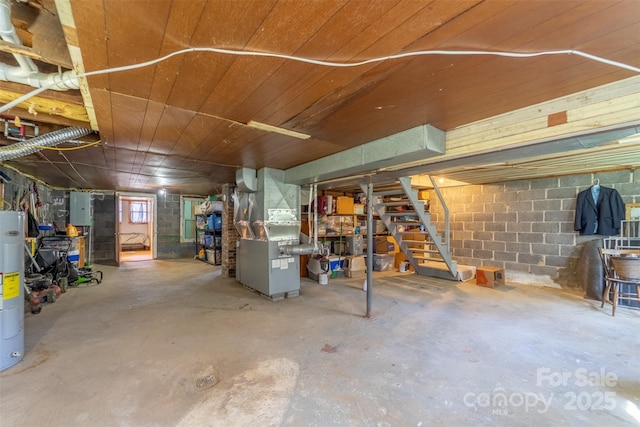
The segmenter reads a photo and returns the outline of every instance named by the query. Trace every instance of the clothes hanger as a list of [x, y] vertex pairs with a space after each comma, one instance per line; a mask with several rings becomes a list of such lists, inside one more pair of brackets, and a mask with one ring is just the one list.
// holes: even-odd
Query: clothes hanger
[[598, 180], [597, 178], [593, 180], [593, 187], [599, 187], [599, 178]]

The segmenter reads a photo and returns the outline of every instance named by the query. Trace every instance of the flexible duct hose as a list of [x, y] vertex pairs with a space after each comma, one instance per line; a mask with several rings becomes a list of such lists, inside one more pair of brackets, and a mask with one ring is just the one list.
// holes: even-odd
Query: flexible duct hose
[[76, 139], [86, 135], [92, 132], [90, 129], [82, 128], [69, 127], [55, 131], [24, 141], [8, 146], [0, 147], [0, 161], [5, 161], [29, 155], [38, 151], [45, 147], [52, 147], [69, 140]]
[[309, 244], [302, 244], [298, 245], [284, 245], [280, 247], [280, 253], [284, 255], [303, 255], [316, 253], [317, 249], [315, 245]]

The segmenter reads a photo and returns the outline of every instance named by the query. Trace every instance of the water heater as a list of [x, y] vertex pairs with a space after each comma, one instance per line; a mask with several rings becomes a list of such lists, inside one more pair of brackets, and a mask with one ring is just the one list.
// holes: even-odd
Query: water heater
[[9, 368], [22, 360], [24, 351], [24, 245], [25, 241], [24, 222], [24, 213], [11, 211], [0, 211], [0, 371]]

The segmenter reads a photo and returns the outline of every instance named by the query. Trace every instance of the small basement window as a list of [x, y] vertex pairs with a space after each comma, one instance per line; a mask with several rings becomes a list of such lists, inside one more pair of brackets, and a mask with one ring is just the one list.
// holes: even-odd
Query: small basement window
[[149, 221], [149, 207], [148, 202], [144, 201], [131, 201], [129, 204], [129, 222], [133, 224], [147, 224]]

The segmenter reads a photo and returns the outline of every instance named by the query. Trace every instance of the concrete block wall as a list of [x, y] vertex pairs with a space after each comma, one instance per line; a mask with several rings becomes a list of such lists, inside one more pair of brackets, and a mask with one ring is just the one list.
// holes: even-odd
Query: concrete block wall
[[115, 194], [104, 194], [94, 193], [92, 197], [94, 228], [93, 226], [92, 244], [93, 248], [92, 261], [94, 263], [110, 265], [115, 264], [116, 240], [115, 241], [116, 225], [116, 220], [117, 216]]
[[[190, 242], [184, 243], [180, 241], [180, 195], [176, 194], [158, 195], [157, 204], [157, 258], [161, 259], [184, 258], [192, 258], [195, 254], [195, 245]], [[96, 194], [92, 197], [94, 210], [94, 262], [102, 264], [111, 264], [115, 262], [116, 242], [115, 238], [117, 213], [116, 211], [115, 194], [105, 195]]]
[[157, 258], [163, 259], [186, 258], [195, 256], [195, 244], [191, 242], [184, 243], [180, 242], [180, 194], [168, 194], [158, 196], [157, 207]]
[[[558, 285], [562, 287], [578, 288], [582, 285], [574, 280], [582, 248], [585, 242], [606, 236], [581, 236], [573, 230], [575, 214], [576, 198], [579, 192], [590, 187], [596, 177], [600, 181], [600, 185], [617, 189], [625, 203], [640, 203], [640, 171], [616, 171], [603, 173], [575, 175], [483, 185], [472, 185], [460, 187], [440, 188], [450, 212], [451, 242], [453, 257], [459, 264], [477, 266], [492, 266], [504, 268], [507, 279], [519, 282]], [[438, 231], [442, 233], [444, 217], [442, 208], [435, 194], [430, 192], [432, 219], [437, 225]]]

